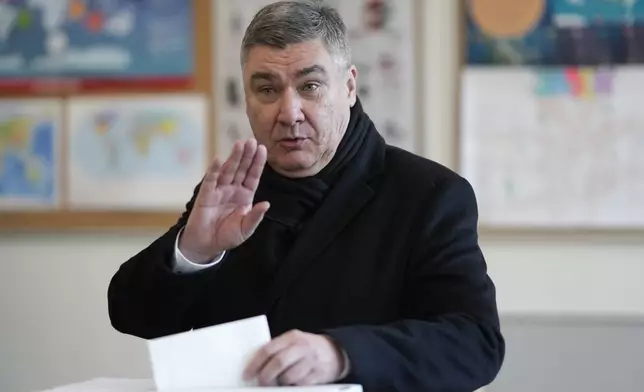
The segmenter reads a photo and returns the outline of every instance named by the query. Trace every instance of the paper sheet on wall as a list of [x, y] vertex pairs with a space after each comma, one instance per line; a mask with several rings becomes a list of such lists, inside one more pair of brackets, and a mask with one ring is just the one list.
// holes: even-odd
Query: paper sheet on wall
[[[341, 2], [334, 0], [326, 0], [329, 4], [337, 8], [343, 18], [348, 29], [353, 62], [358, 70], [358, 95], [365, 109], [387, 142], [413, 152], [421, 152], [417, 141], [417, 110], [415, 96], [414, 33], [413, 0], [361, 0]], [[246, 28], [254, 15], [262, 7], [275, 1], [269, 0], [247, 0], [241, 1], [215, 0], [213, 20], [217, 21], [214, 34], [217, 43], [215, 88], [217, 100], [218, 131], [217, 147], [219, 157], [227, 157], [235, 140], [253, 136], [245, 111], [245, 104], [239, 55], [242, 39]]]
[[492, 227], [603, 227], [644, 228], [644, 112], [641, 105], [641, 94], [644, 89], [644, 68], [633, 67], [617, 69], [546, 69], [542, 71], [527, 69], [469, 69], [464, 73], [462, 97], [461, 164], [463, 175], [471, 181], [479, 199], [481, 224]]
[[207, 140], [205, 128], [207, 100], [200, 95], [155, 95], [131, 97], [86, 97], [71, 99], [68, 108], [69, 133], [68, 138], [68, 199], [71, 208], [182, 210], [192, 194], [192, 190], [202, 177], [207, 167]]

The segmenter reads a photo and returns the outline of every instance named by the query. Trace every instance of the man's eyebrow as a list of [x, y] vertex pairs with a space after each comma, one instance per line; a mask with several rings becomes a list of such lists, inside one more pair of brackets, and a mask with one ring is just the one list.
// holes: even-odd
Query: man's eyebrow
[[251, 77], [251, 81], [261, 80], [265, 80], [270, 81], [277, 79], [277, 75], [274, 74], [269, 72], [255, 72]]
[[317, 73], [325, 75], [327, 74], [326, 70], [323, 66], [319, 65], [316, 64], [309, 67], [306, 67], [298, 71], [296, 74], [297, 77], [303, 77], [313, 73]]
[[[302, 68], [295, 73], [295, 76], [298, 78], [304, 77], [313, 73], [316, 73], [325, 75], [327, 74], [326, 70], [323, 66], [315, 64], [309, 67]], [[251, 81], [261, 81], [259, 80], [268, 81], [274, 81], [280, 79], [275, 73], [263, 71], [259, 71], [251, 74]]]

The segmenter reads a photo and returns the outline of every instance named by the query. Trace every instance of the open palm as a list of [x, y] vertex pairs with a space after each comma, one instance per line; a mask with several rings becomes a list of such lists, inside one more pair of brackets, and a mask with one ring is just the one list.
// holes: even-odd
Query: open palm
[[223, 165], [216, 158], [204, 177], [186, 226], [180, 240], [180, 250], [193, 262], [207, 262], [222, 252], [239, 246], [253, 234], [269, 207], [268, 202], [260, 202], [253, 206], [253, 201], [266, 160], [267, 154], [265, 146], [258, 145], [255, 139], [250, 139], [245, 142], [236, 142], [230, 156]]

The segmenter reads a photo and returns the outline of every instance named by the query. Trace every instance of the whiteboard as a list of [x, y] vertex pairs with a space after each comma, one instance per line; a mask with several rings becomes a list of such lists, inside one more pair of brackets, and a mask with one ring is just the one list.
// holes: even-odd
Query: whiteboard
[[[418, 136], [415, 79], [416, 68], [414, 54], [415, 37], [414, 30], [414, 0], [363, 0], [349, 1], [327, 0], [326, 2], [338, 10], [347, 26], [353, 62], [358, 71], [358, 95], [367, 114], [371, 117], [380, 133], [388, 143], [415, 153], [421, 153]], [[215, 64], [214, 90], [216, 94], [217, 154], [221, 157], [227, 157], [235, 140], [251, 137], [252, 133], [246, 115], [240, 62], [239, 57], [241, 44], [245, 30], [254, 15], [261, 7], [274, 2], [274, 0], [246, 0], [240, 1], [214, 0], [213, 16], [216, 47], [214, 60]]]
[[[641, 105], [644, 88], [644, 66], [608, 68], [552, 68], [534, 69], [519, 67], [469, 67], [463, 73], [460, 148], [460, 170], [471, 183], [478, 197], [481, 225], [493, 228], [604, 228], [635, 229], [644, 228], [644, 110]], [[578, 85], [571, 89], [569, 80], [578, 80]], [[573, 79], [570, 72], [577, 72]]]

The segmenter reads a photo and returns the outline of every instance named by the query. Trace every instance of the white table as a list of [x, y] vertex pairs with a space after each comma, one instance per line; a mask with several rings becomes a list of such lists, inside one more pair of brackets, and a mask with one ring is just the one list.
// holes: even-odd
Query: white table
[[[47, 390], [41, 392], [157, 392], [153, 381], [148, 379], [125, 379], [103, 378], [97, 378], [88, 381], [62, 386]], [[363, 392], [362, 387], [357, 385], [339, 384], [337, 385], [314, 386], [308, 387], [278, 387], [230, 388], [214, 388], [181, 390], [176, 392]]]

